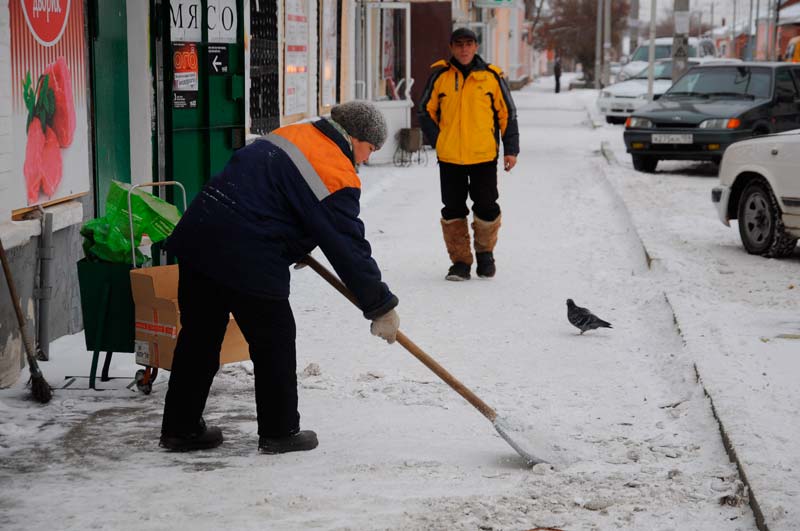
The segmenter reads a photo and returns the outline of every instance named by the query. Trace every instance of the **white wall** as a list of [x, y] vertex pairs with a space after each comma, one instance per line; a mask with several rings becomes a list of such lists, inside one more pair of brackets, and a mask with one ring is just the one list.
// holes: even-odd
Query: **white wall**
[[128, 67], [131, 179], [133, 184], [153, 181], [152, 161], [151, 121], [154, 115], [153, 102], [154, 102], [150, 64], [149, 3], [139, 0], [126, 0]]
[[[0, 0], [0, 198], [8, 197], [8, 191], [12, 176], [12, 166], [13, 138], [11, 133], [12, 113], [11, 85], [10, 20], [8, 5], [8, 0]], [[0, 223], [7, 221], [11, 218], [11, 204], [4, 204], [4, 201], [0, 200]]]

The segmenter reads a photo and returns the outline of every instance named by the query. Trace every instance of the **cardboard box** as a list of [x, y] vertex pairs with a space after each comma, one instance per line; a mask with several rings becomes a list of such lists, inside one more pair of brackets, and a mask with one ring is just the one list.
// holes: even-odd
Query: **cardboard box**
[[[169, 265], [130, 270], [131, 286], [135, 308], [135, 342], [136, 364], [170, 370], [180, 325], [180, 314], [177, 298], [179, 272], [177, 265]], [[220, 364], [250, 360], [248, 345], [234, 318], [231, 316], [221, 349]]]

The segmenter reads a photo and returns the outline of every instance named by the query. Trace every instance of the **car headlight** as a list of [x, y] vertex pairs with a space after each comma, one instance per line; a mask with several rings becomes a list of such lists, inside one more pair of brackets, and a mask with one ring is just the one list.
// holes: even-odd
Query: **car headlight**
[[630, 76], [625, 72], [624, 71], [620, 71], [617, 77], [617, 81], [624, 81], [628, 79], [629, 79]]
[[611, 98], [612, 96], [612, 94], [608, 91], [602, 91], [600, 97], [603, 99]]
[[646, 100], [648, 96], [645, 92], [644, 94], [640, 94], [636, 96], [635, 95], [635, 99], [640, 100]]
[[639, 117], [632, 117], [627, 118], [626, 124], [626, 128], [652, 128], [653, 126], [652, 122], [648, 119]]
[[700, 123], [699, 128], [706, 129], [734, 129], [738, 128], [741, 124], [741, 120], [737, 118], [718, 118], [706, 120]]

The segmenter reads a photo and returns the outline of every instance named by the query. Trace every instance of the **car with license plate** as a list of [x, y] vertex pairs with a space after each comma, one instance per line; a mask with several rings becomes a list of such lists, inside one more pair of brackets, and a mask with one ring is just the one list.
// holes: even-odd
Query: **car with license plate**
[[[648, 97], [648, 85], [649, 67], [645, 67], [641, 72], [626, 80], [608, 86], [601, 91], [596, 102], [599, 112], [604, 115], [607, 123], [624, 123], [627, 117], [635, 111], [649, 102]], [[663, 59], [655, 62], [653, 70], [653, 98], [657, 99], [672, 86], [672, 59]], [[710, 57], [706, 58], [691, 58], [688, 62], [689, 67], [701, 64], [741, 62], [739, 59], [720, 59]]]
[[719, 163], [725, 150], [735, 142], [756, 136], [800, 128], [800, 66], [781, 62], [742, 62], [733, 64], [705, 64], [692, 67], [657, 100], [638, 109], [627, 119], [624, 137], [627, 152], [631, 154], [634, 169], [652, 173], [660, 160], [703, 160]]
[[800, 129], [772, 135], [763, 136], [735, 143], [726, 150], [721, 163], [719, 175], [719, 186], [712, 189], [712, 200], [717, 209], [719, 219], [729, 227], [731, 220], [737, 220], [742, 245], [748, 253], [770, 257], [785, 257], [793, 254], [800, 232]]

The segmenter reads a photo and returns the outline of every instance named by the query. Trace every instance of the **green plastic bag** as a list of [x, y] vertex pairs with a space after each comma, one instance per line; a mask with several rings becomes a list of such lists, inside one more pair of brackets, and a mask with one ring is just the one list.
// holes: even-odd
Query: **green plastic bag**
[[[106, 215], [89, 221], [81, 228], [81, 233], [84, 237], [84, 252], [88, 258], [117, 263], [131, 263], [130, 222], [128, 212], [128, 195], [131, 185], [112, 180], [106, 201]], [[143, 234], [147, 234], [153, 243], [158, 243], [170, 235], [180, 219], [181, 214], [176, 207], [138, 188], [131, 193], [131, 205], [134, 233], [134, 247], [136, 247], [136, 266], [141, 265], [147, 259], [138, 249]]]

